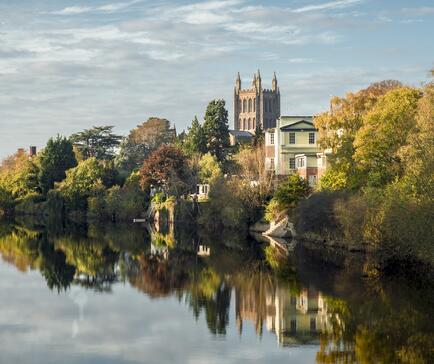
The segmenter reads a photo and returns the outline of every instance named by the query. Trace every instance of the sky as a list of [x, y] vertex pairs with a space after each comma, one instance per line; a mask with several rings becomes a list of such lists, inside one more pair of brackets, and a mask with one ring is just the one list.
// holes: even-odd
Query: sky
[[384, 79], [396, 79], [415, 87], [429, 80], [428, 71], [434, 67], [434, 3], [430, 0], [211, 0], [205, 1], [183, 0], [176, 1], [156, 0], [0, 0], [0, 159], [32, 144], [42, 148], [49, 138], [58, 134], [67, 135], [96, 125], [113, 125], [118, 134], [127, 135], [129, 130], [152, 116], [165, 117], [176, 125], [178, 131], [188, 127], [195, 115], [202, 120], [208, 101], [218, 98], [225, 99], [229, 114], [229, 124], [233, 125], [233, 89], [237, 71], [241, 74], [243, 87], [249, 87], [254, 72], [260, 68], [264, 87], [270, 88], [272, 75], [276, 71], [281, 93], [281, 111], [283, 115], [315, 114], [327, 109], [331, 95], [344, 95]]

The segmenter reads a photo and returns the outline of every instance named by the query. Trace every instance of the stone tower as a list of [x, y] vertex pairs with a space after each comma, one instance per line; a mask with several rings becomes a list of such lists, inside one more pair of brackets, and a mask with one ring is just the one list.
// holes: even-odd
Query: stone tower
[[275, 72], [272, 81], [272, 89], [263, 89], [259, 69], [257, 73], [253, 75], [253, 79], [250, 88], [242, 89], [240, 75], [238, 72], [234, 90], [234, 129], [254, 132], [256, 128], [256, 123], [259, 122], [263, 130], [276, 127], [276, 121], [280, 116], [280, 93]]

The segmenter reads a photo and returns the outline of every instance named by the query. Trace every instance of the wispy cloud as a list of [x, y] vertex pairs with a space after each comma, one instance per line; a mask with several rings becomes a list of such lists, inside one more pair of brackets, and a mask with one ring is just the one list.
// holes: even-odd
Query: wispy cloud
[[119, 11], [127, 8], [135, 4], [144, 1], [142, 0], [132, 0], [134, 1], [127, 2], [113, 3], [99, 6], [95, 7], [85, 6], [74, 6], [66, 7], [63, 9], [49, 12], [50, 14], [57, 15], [73, 15], [94, 12], [107, 12], [107, 13]]
[[360, 3], [364, 0], [337, 0], [339, 1], [334, 1], [321, 4], [309, 5], [294, 9], [292, 11], [296, 13], [310, 12], [312, 11], [325, 10], [337, 8], [342, 8], [354, 5], [358, 3]]
[[288, 59], [288, 62], [292, 64], [303, 64], [314, 63], [314, 60], [311, 58], [292, 58]]
[[426, 6], [424, 7], [405, 8], [404, 7], [401, 11], [404, 13], [414, 15], [429, 15], [434, 14], [434, 7]]

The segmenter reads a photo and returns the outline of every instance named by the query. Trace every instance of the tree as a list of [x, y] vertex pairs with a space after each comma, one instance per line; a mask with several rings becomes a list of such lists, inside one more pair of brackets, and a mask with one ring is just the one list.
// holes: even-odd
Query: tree
[[356, 189], [360, 187], [364, 184], [365, 177], [354, 158], [355, 149], [354, 144], [354, 140], [358, 131], [363, 126], [363, 116], [370, 111], [377, 102], [380, 97], [388, 92], [401, 86], [398, 81], [386, 80], [371, 85], [367, 88], [355, 93], [349, 93], [343, 98], [333, 97], [330, 102], [330, 111], [325, 112], [318, 115], [314, 118], [314, 124], [319, 130], [319, 140], [320, 146], [324, 149], [331, 149], [333, 152], [329, 159], [330, 164], [329, 168], [341, 176], [345, 175], [346, 188], [352, 189]]
[[399, 157], [403, 160], [404, 168], [405, 184], [411, 186], [412, 191], [415, 195], [425, 199], [434, 199], [434, 104], [434, 82], [432, 81], [425, 86], [423, 90], [423, 97], [419, 100], [415, 127], [411, 129], [406, 145], [401, 148], [398, 152]]
[[285, 212], [290, 209], [295, 207], [300, 199], [305, 198], [309, 195], [311, 189], [307, 181], [303, 178], [297, 174], [291, 174], [286, 181], [282, 182], [277, 188], [272, 199], [267, 207], [266, 218], [271, 221], [279, 218], [280, 214]]
[[403, 166], [397, 151], [406, 144], [409, 133], [416, 128], [415, 118], [417, 110], [418, 101], [421, 95], [420, 90], [412, 88], [402, 87], [391, 91], [381, 97], [369, 112], [364, 115], [363, 120], [363, 125], [356, 134], [354, 141], [355, 152], [354, 158], [368, 178], [368, 184], [376, 186], [382, 186], [388, 183], [395, 177], [401, 176], [403, 172]]
[[73, 146], [71, 142], [64, 137], [58, 136], [54, 139], [50, 138], [40, 157], [40, 168], [38, 176], [39, 184], [43, 192], [46, 193], [54, 187], [54, 183], [57, 182], [62, 181], [66, 176], [65, 172], [69, 169], [76, 166], [77, 162], [73, 150]]
[[114, 158], [115, 150], [120, 144], [121, 137], [112, 133], [113, 126], [100, 126], [87, 129], [81, 132], [73, 134], [70, 139], [77, 148], [85, 160], [86, 159], [93, 157], [100, 160], [109, 160]]
[[225, 100], [213, 100], [208, 104], [205, 115], [205, 121], [203, 125], [203, 129], [207, 142], [207, 148], [210, 153], [217, 158], [220, 163], [225, 162], [230, 146], [228, 119], [228, 113], [225, 107]]
[[188, 130], [188, 133], [183, 143], [183, 148], [188, 155], [191, 155], [195, 153], [204, 154], [207, 152], [207, 143], [206, 136], [203, 129], [198, 120], [196, 116], [192, 122], [191, 126]]
[[180, 195], [188, 191], [190, 187], [188, 183], [189, 174], [187, 160], [185, 156], [180, 149], [169, 145], [162, 145], [162, 146], [150, 154], [150, 156], [145, 160], [141, 169], [140, 170], [140, 183], [143, 189], [148, 189], [152, 187], [162, 188], [168, 194]]
[[211, 183], [223, 175], [219, 164], [217, 158], [208, 153], [201, 157], [199, 164], [199, 178], [201, 183]]
[[104, 186], [103, 182], [105, 177], [106, 172], [102, 163], [95, 158], [93, 157], [79, 163], [77, 167], [71, 169], [66, 172], [66, 177], [58, 187], [58, 191], [66, 202], [67, 209], [70, 211], [82, 210], [86, 210], [87, 206], [87, 199], [92, 196], [104, 191]]
[[261, 146], [263, 146], [265, 138], [265, 134], [263, 130], [260, 122], [257, 122], [256, 125], [255, 129], [255, 133], [253, 137], [252, 143], [254, 147]]
[[116, 164], [120, 167], [128, 172], [138, 170], [142, 165], [144, 160], [149, 156], [151, 152], [155, 150], [162, 145], [170, 143], [176, 138], [176, 130], [170, 126], [170, 122], [166, 119], [154, 117], [149, 118], [149, 119], [130, 131], [129, 135], [121, 143], [118, 157], [116, 159]]
[[36, 194], [40, 192], [38, 180], [38, 171], [39, 173], [38, 161], [36, 157], [30, 159], [27, 153], [21, 150], [13, 155], [6, 158], [2, 163], [0, 169], [0, 186], [12, 196], [13, 199], [23, 199], [27, 196]]

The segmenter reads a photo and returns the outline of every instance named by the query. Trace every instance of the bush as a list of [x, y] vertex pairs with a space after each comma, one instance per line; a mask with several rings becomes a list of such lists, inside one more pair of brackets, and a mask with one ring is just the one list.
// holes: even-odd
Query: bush
[[209, 197], [207, 202], [203, 204], [202, 210], [202, 214], [199, 219], [199, 223], [213, 230], [221, 228], [237, 228], [242, 229], [247, 227], [247, 218], [245, 210], [241, 200], [237, 198], [224, 179], [220, 178], [215, 181], [210, 187]]
[[295, 214], [296, 228], [297, 232], [303, 234], [312, 233], [327, 239], [335, 239], [341, 237], [339, 229], [339, 223], [336, 218], [334, 208], [336, 202], [345, 198], [347, 193], [334, 191], [322, 191], [313, 194], [307, 199], [300, 201], [296, 209]]
[[289, 209], [294, 208], [297, 204], [299, 200], [308, 196], [311, 190], [307, 181], [297, 174], [293, 174], [289, 176], [287, 180], [278, 185], [273, 197], [266, 209], [266, 213], [265, 218], [269, 221], [279, 219], [282, 214], [287, 213]]

